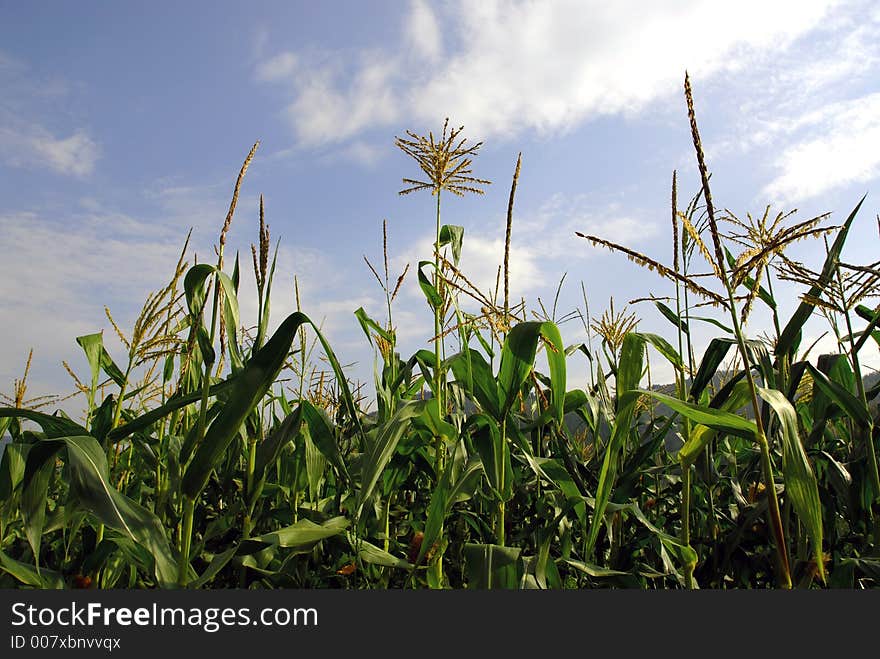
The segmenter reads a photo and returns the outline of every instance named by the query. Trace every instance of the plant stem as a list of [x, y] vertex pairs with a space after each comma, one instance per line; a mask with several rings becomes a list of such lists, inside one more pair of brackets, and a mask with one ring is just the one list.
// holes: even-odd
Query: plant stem
[[180, 554], [178, 566], [178, 586], [182, 588], [186, 586], [188, 577], [189, 557], [191, 546], [195, 500], [187, 496], [184, 502], [184, 517], [183, 521]]
[[[506, 503], [503, 498], [500, 498], [497, 505], [495, 523], [495, 527], [496, 543], [501, 546], [505, 546], [505, 527]], [[505, 471], [504, 448], [506, 445], [506, 417], [501, 421], [501, 456], [498, 457], [501, 461], [501, 467], [499, 475], [499, 492], [502, 496], [506, 486], [505, 479]]]
[[[878, 463], [873, 441], [873, 422], [866, 426], [853, 421], [865, 445], [868, 459], [869, 472], [873, 493], [873, 498], [870, 509], [873, 535], [873, 540], [875, 547], [880, 547], [880, 505], [880, 473], [878, 473]], [[850, 359], [854, 373], [860, 401], [868, 410], [868, 404], [857, 353], [849, 309], [845, 309], [845, 317], [850, 344]], [[840, 277], [840, 272], [838, 267], [838, 277]], [[869, 419], [874, 420], [869, 413]]]
[[[686, 547], [690, 547], [690, 521], [689, 517], [690, 513], [691, 487], [691, 465], [682, 464], [682, 501], [681, 524], [681, 542]], [[693, 573], [695, 566], [689, 562], [684, 565], [685, 573], [685, 584], [687, 589], [693, 589], [694, 585], [693, 580]]]

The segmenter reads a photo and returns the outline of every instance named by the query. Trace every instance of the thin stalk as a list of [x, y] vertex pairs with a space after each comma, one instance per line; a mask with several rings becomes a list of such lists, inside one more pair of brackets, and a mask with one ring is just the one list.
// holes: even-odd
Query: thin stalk
[[521, 153], [519, 153], [511, 187], [509, 199], [506, 223], [505, 241], [503, 265], [504, 278], [504, 323], [505, 329], [509, 327], [510, 318], [509, 317], [510, 308], [509, 303], [509, 260], [511, 239], [512, 219], [514, 201], [515, 193], [520, 172], [521, 162]]
[[186, 495], [184, 503], [184, 516], [181, 531], [181, 543], [178, 567], [178, 586], [182, 588], [186, 586], [187, 582], [193, 523], [195, 500]]
[[791, 589], [792, 585], [786, 543], [781, 521], [778, 498], [775, 487], [769, 444], [762, 422], [756, 384], [754, 380], [742, 330], [736, 308], [732, 284], [727, 274], [726, 266], [716, 220], [708, 178], [708, 171], [696, 121], [690, 82], [686, 73], [685, 82], [685, 92], [692, 135], [705, 199], [710, 231], [714, 246], [716, 262], [720, 279], [727, 292], [728, 305], [740, 355], [751, 395], [751, 401], [757, 429], [756, 438], [760, 448], [763, 474], [768, 495], [768, 503], [771, 526], [775, 539], [781, 573], [779, 577], [780, 586], [784, 589]]
[[[434, 347], [435, 367], [434, 379], [435, 383], [435, 394], [438, 404], [438, 413], [442, 419], [444, 415], [444, 397], [441, 367], [441, 308], [434, 306], [434, 331], [435, 343]], [[441, 209], [440, 202], [441, 192], [439, 187], [436, 191], [436, 215], [434, 281], [435, 290], [442, 296], [440, 289], [441, 285], [440, 266], [440, 251]], [[443, 471], [442, 440], [439, 434], [435, 439], [435, 467], [438, 474]]]
[[[731, 289], [726, 279], [732, 321], [749, 388], [754, 417], [757, 429], [756, 439], [760, 447], [762, 470], [768, 497], [768, 503], [771, 526], [774, 535], [780, 566], [782, 572], [779, 576], [780, 586], [784, 589], [791, 589], [792, 584], [784, 531], [782, 525], [777, 492], [776, 491], [768, 440], [765, 434], [758, 399], [757, 389], [752, 372]], [[721, 267], [724, 274], [723, 263]]]
[[[856, 424], [857, 431], [865, 445], [868, 458], [869, 472], [874, 497], [871, 503], [870, 513], [871, 517], [874, 543], [875, 547], [880, 546], [880, 473], [878, 473], [878, 463], [873, 441], [873, 417], [869, 414], [871, 421], [867, 426]], [[845, 308], [844, 316], [850, 343], [850, 359], [855, 377], [859, 398], [867, 410], [868, 405], [859, 363], [849, 309]], [[840, 276], [840, 272], [838, 267], [838, 279]]]
[[[441, 369], [441, 347], [443, 343], [441, 336], [441, 307], [434, 306], [434, 321], [435, 343], [434, 347], [435, 367], [435, 395], [437, 399], [439, 416], [442, 420], [445, 415], [443, 383], [443, 375]], [[440, 292], [441, 283], [440, 266], [441, 199], [441, 190], [438, 185], [436, 192], [435, 253], [434, 281], [435, 289], [442, 300], [444, 296]], [[435, 471], [438, 482], [444, 469], [445, 456], [442, 437], [438, 434], [435, 438]], [[443, 580], [443, 560], [442, 555], [439, 551], [431, 567], [434, 572], [436, 583], [442, 586]], [[439, 537], [443, 535], [442, 524]]]
[[[675, 284], [678, 349], [682, 362], [676, 369], [676, 377], [679, 400], [687, 400], [687, 392], [684, 363], [684, 345], [682, 321], [681, 296], [681, 283], [676, 279]], [[682, 465], [682, 520], [681, 541], [684, 546], [690, 547], [690, 504], [692, 489], [690, 465]], [[677, 176], [674, 170], [672, 185], [672, 214], [673, 236], [673, 267], [675, 272], [679, 274], [679, 253], [677, 195]], [[693, 572], [696, 565], [686, 564], [685, 569], [685, 584], [687, 589], [694, 589]], [[682, 432], [686, 444], [690, 434], [690, 422], [687, 418], [683, 418]], [[687, 260], [685, 257], [685, 277]], [[660, 501], [658, 489], [657, 501]], [[688, 294], [685, 288], [685, 296]]]
[[[496, 543], [501, 546], [505, 546], [505, 527], [506, 503], [503, 499], [499, 499], [496, 510], [495, 525]], [[504, 460], [502, 458], [502, 466], [499, 476], [499, 492], [503, 493], [504, 489], [506, 485], [505, 480]], [[501, 421], [501, 437], [502, 447], [506, 442], [506, 418]]]
[[[684, 546], [690, 547], [690, 521], [689, 517], [690, 513], [691, 489], [691, 466], [682, 464], [682, 502], [681, 525], [681, 541]], [[685, 573], [685, 584], [687, 589], [693, 589], [694, 585], [693, 578], [693, 573], [695, 565], [688, 563], [684, 565]]]

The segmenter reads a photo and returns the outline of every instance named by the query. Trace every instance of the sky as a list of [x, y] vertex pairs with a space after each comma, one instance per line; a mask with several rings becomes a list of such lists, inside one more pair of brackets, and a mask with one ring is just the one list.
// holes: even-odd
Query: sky
[[[242, 322], [255, 323], [256, 306], [249, 251], [258, 238], [258, 199], [262, 193], [273, 242], [280, 239], [272, 305], [273, 327], [295, 308], [293, 278], [297, 276], [303, 310], [321, 325], [352, 379], [371, 385], [375, 356], [353, 314], [359, 306], [383, 323], [385, 297], [363, 259], [382, 267], [382, 220], [387, 220], [391, 279], [411, 265], [393, 310], [403, 358], [428, 345], [434, 322], [415, 278], [416, 264], [432, 257], [434, 199], [426, 192], [402, 196], [403, 178], [419, 178], [418, 166], [395, 146], [396, 135], [439, 133], [446, 117], [471, 144], [483, 142], [473, 162], [473, 175], [490, 180], [484, 195], [442, 196], [443, 223], [464, 226], [462, 269], [484, 292], [492, 288], [502, 259], [508, 196], [517, 155], [523, 154], [512, 223], [510, 296], [531, 310], [550, 309], [560, 282], [557, 317], [585, 308], [581, 284], [593, 316], [637, 298], [674, 295], [672, 285], [620, 256], [592, 246], [574, 233], [599, 235], [671, 264], [670, 183], [676, 169], [682, 204], [700, 189], [683, 92], [684, 71], [689, 71], [716, 207], [742, 217], [796, 210], [793, 222], [831, 212], [828, 223], [841, 223], [866, 193], [843, 258], [852, 263], [875, 261], [880, 167], [880, 6], [861, 0], [614, 2], [386, 1], [356, 2], [0, 2], [0, 319], [0, 391], [9, 395], [33, 348], [28, 396], [74, 391], [62, 359], [84, 379], [89, 368], [74, 337], [102, 330], [110, 353], [122, 363], [125, 354], [104, 314], [104, 305], [129, 332], [147, 294], [166, 284], [188, 231], [193, 229], [190, 256], [211, 261], [241, 163], [256, 140], [261, 144], [245, 177], [226, 249], [242, 253]], [[640, 329], [674, 338], [673, 328], [650, 303], [635, 303]], [[825, 250], [820, 240], [793, 245], [790, 255], [819, 270]], [[790, 316], [803, 289], [775, 282], [781, 318]], [[560, 324], [566, 345], [588, 339], [580, 319]], [[766, 308], [757, 308], [747, 328], [751, 337], [771, 330]], [[570, 361], [569, 388], [586, 385], [584, 363]], [[705, 323], [694, 330], [698, 356], [717, 329]], [[654, 381], [671, 380], [671, 370], [654, 356]], [[826, 331], [822, 323], [810, 322], [804, 346]], [[875, 348], [868, 348], [864, 361], [880, 366]], [[828, 335], [819, 348], [834, 348]]]

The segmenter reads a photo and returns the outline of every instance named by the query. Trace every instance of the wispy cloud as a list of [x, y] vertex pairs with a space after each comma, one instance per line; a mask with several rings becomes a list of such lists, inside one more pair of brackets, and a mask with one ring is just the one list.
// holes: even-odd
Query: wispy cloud
[[57, 108], [58, 98], [64, 98], [69, 92], [69, 86], [65, 81], [57, 79], [41, 80], [34, 79], [25, 63], [0, 53], [0, 84], [4, 89], [4, 97], [0, 102], [0, 163], [10, 167], [45, 169], [65, 176], [84, 177], [92, 173], [100, 156], [99, 145], [86, 129], [81, 127], [49, 128], [42, 120], [35, 118]]
[[8, 167], [45, 168], [59, 174], [80, 177], [88, 176], [93, 172], [100, 153], [97, 143], [83, 130], [78, 130], [66, 137], [55, 136], [40, 124], [11, 120], [6, 126], [0, 127], [0, 158]]
[[775, 58], [757, 62], [741, 75], [727, 80], [725, 98], [733, 101], [714, 104], [728, 125], [727, 134], [716, 141], [713, 149], [716, 156], [731, 153], [740, 156], [754, 152], [770, 165], [766, 170], [769, 180], [760, 192], [762, 200], [768, 195], [777, 203], [799, 202], [852, 183], [867, 181], [878, 174], [878, 154], [877, 77], [880, 72], [880, 44], [875, 37], [880, 25], [880, 11], [869, 1], [844, 2], [810, 33], [809, 39], [801, 40]]
[[406, 39], [413, 53], [419, 58], [433, 62], [438, 60], [442, 54], [442, 37], [437, 17], [429, 4], [424, 0], [414, 0], [411, 5], [411, 10], [406, 18], [405, 31]]
[[[99, 199], [88, 198], [62, 219], [32, 212], [0, 214], [0, 233], [11, 246], [4, 257], [4, 277], [0, 278], [0, 305], [6, 317], [15, 320], [0, 344], [0, 390], [4, 391], [20, 372], [29, 349], [34, 348], [35, 362], [31, 380], [33, 395], [66, 393], [66, 379], [60, 363], [66, 359], [81, 376], [86, 364], [74, 337], [103, 330], [109, 353], [121, 361], [125, 353], [103, 312], [106, 304], [124, 332], [131, 327], [148, 293], [166, 285], [179, 256], [185, 232], [176, 218], [137, 217], [103, 207]], [[365, 345], [353, 313], [360, 305], [373, 310], [385, 308], [379, 296], [368, 292], [352, 295], [350, 288], [351, 275], [329, 254], [317, 249], [286, 246], [283, 242], [279, 248], [274, 283], [270, 332], [296, 307], [293, 283], [296, 274], [304, 311], [321, 327], [335, 349], [346, 356]], [[256, 323], [258, 305], [249, 257], [242, 259], [239, 298], [242, 324], [250, 328]], [[189, 199], [210, 197], [203, 189], [179, 187], [168, 190], [171, 202], [160, 203], [161, 208], [185, 211]], [[190, 265], [196, 252], [200, 261], [210, 260], [216, 235], [203, 230], [194, 236], [186, 257]], [[248, 254], [248, 241], [256, 233], [243, 221], [228, 247]], [[67, 410], [77, 410], [76, 402]]]
[[[372, 128], [403, 120], [435, 123], [447, 115], [483, 136], [511, 136], [523, 130], [558, 134], [599, 115], [637, 113], [659, 98], [678, 93], [685, 68], [704, 79], [720, 71], [742, 70], [757, 60], [786, 50], [797, 38], [815, 28], [837, 2], [830, 0], [722, 3], [707, 1], [669, 4], [634, 2], [571, 2], [462, 2], [433, 9], [421, 1], [412, 3], [403, 25], [402, 47], [361, 53], [358, 62], [345, 61], [339, 53], [311, 61], [303, 53], [283, 52], [262, 63], [256, 70], [257, 79], [287, 86], [293, 99], [285, 113], [300, 145], [339, 143]], [[444, 43], [455, 44], [454, 54], [445, 54]]]
[[865, 182], [880, 176], [880, 93], [876, 93], [841, 103], [831, 104], [803, 118], [803, 122], [807, 127], [806, 135], [790, 144], [775, 160], [776, 177], [762, 190], [764, 194], [777, 202], [790, 202], [814, 197], [848, 184]]

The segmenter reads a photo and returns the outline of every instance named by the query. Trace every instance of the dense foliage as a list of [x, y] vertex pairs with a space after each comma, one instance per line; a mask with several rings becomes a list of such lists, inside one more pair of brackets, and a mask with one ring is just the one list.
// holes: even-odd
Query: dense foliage
[[[600, 237], [580, 236], [656, 271], [675, 287], [675, 297], [649, 300], [670, 323], [670, 339], [639, 331], [634, 316], [610, 308], [599, 319], [580, 312], [588, 341], [565, 345], [554, 310], [527, 321], [524, 307], [509, 305], [507, 251], [494, 293], [479, 292], [458, 268], [465, 230], [441, 223], [440, 195], [478, 193], [487, 182], [470, 175], [477, 149], [445, 126], [439, 139], [411, 134], [397, 145], [418, 163], [427, 180], [404, 179], [409, 192], [427, 190], [436, 198], [435, 253], [414, 270], [435, 320], [429, 348], [403, 359], [397, 350], [392, 304], [406, 271], [391, 285], [386, 256], [383, 274], [369, 265], [387, 296], [384, 322], [364, 308], [354, 313], [379, 360], [369, 410], [319, 329], [302, 310], [287, 316], [270, 335], [269, 303], [275, 267], [262, 210], [258, 244], [252, 247], [259, 315], [249, 330], [239, 316], [240, 263], [224, 264], [226, 237], [254, 145], [241, 170], [218, 244], [216, 264], [186, 264], [186, 245], [168, 286], [150, 296], [129, 335], [113, 324], [127, 350], [124, 363], [111, 357], [99, 333], [76, 338], [91, 365], [88, 379], [76, 383], [88, 402], [84, 422], [35, 410], [24, 398], [24, 377], [9, 407], [0, 408], [0, 432], [10, 435], [0, 462], [0, 587], [517, 588], [661, 588], [874, 587], [880, 577], [880, 487], [875, 450], [875, 388], [865, 387], [859, 354], [870, 341], [880, 341], [875, 310], [862, 303], [876, 294], [880, 270], [842, 263], [839, 257], [861, 202], [839, 227], [822, 226], [824, 216], [791, 225], [783, 213], [744, 220], [715, 212], [689, 85], [685, 87], [701, 180], [698, 194], [680, 211], [673, 177], [671, 266]], [[839, 351], [810, 362], [800, 336], [808, 318], [824, 313], [838, 339]], [[805, 287], [803, 299], [790, 318], [779, 318], [772, 279], [789, 279]], [[816, 272], [784, 255], [790, 243], [829, 236]], [[669, 362], [676, 384], [664, 389], [644, 385], [653, 358]], [[697, 360], [689, 328], [706, 321], [720, 332]], [[747, 335], [748, 317], [757, 310], [772, 316], [775, 335], [759, 339]], [[589, 382], [571, 382], [566, 371], [572, 360], [586, 360]], [[693, 275], [695, 258], [710, 264], [714, 285]], [[508, 248], [518, 162], [507, 217]], [[705, 303], [718, 309], [717, 317], [705, 317]]]

